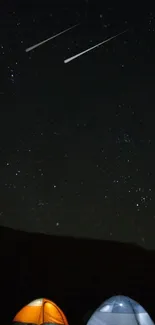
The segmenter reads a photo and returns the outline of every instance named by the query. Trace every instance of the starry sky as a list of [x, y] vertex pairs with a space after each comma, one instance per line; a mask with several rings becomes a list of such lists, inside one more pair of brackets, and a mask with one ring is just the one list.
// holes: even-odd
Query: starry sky
[[[1, 58], [0, 97], [0, 225], [6, 226], [31, 232], [40, 232], [48, 234], [95, 238], [125, 242], [133, 242], [148, 249], [155, 249], [154, 229], [155, 225], [155, 210], [154, 206], [155, 194], [155, 142], [154, 111], [155, 99], [154, 95], [155, 75], [155, 9], [141, 7], [141, 11], [133, 6], [108, 4], [97, 1], [52, 1], [29, 2], [9, 1], [1, 4], [1, 25], [0, 54]], [[66, 64], [64, 60], [126, 30], [125, 33]], [[76, 24], [80, 25], [27, 53], [27, 48], [67, 29]]]

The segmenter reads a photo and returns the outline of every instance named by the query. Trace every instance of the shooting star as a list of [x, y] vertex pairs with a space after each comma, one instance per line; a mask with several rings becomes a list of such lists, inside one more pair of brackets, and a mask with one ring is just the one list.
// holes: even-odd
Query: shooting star
[[114, 36], [109, 38], [102, 42], [101, 42], [94, 46], [84, 51], [77, 54], [76, 55], [64, 60], [64, 63], [68, 63], [73, 60], [86, 53], [92, 50], [97, 47], [98, 47], [103, 44], [110, 41], [111, 40], [128, 31], [126, 30]]
[[55, 38], [64, 33], [65, 33], [70, 30], [74, 28], [80, 24], [81, 23], [77, 24], [59, 33], [41, 42], [26, 49], [26, 50], [24, 51], [29, 52], [38, 47]]

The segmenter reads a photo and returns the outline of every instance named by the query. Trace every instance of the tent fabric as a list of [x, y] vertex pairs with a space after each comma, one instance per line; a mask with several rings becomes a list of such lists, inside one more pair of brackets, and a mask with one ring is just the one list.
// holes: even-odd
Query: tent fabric
[[25, 324], [29, 324], [40, 325], [44, 324], [59, 325], [68, 325], [68, 322], [64, 314], [60, 308], [53, 302], [47, 299], [42, 298], [33, 301], [27, 305], [18, 312], [13, 320], [14, 324], [14, 325], [18, 323], [18, 325]]
[[143, 307], [135, 301], [128, 297], [122, 296], [115, 296], [107, 300], [102, 304], [97, 309], [90, 318], [88, 322], [87, 321], [87, 325], [154, 325], [153, 321]]
[[128, 297], [122, 296], [114, 296], [107, 300], [102, 304], [101, 309], [99, 306], [100, 311], [103, 311], [103, 313], [106, 309], [107, 313], [109, 308], [109, 312], [116, 313], [125, 313], [130, 314], [141, 313], [145, 313], [145, 312], [144, 308], [135, 301]]

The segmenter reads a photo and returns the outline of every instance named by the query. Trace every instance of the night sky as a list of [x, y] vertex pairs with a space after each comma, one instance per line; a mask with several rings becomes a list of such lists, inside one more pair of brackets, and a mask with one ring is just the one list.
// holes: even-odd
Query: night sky
[[[0, 225], [32, 232], [39, 232], [57, 235], [96, 238], [126, 242], [134, 242], [148, 249], [155, 249], [155, 206], [155, 82], [155, 14], [154, 9], [126, 7], [115, 7], [110, 3], [102, 5], [97, 1], [57, 1], [48, 3], [45, 1], [28, 3], [15, 1], [4, 3], [0, 12], [1, 26], [0, 49], [0, 161]], [[66, 64], [64, 60], [81, 52], [113, 36], [128, 29], [125, 33]], [[24, 52], [27, 48], [79, 23], [76, 27], [30, 52]]]

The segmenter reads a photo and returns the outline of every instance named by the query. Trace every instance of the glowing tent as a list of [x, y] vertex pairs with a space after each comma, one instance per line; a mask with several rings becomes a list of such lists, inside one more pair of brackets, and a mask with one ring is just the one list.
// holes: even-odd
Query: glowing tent
[[18, 312], [13, 320], [13, 323], [19, 325], [27, 324], [40, 325], [44, 324], [57, 325], [68, 325], [68, 322], [64, 314], [61, 310], [56, 304], [49, 300], [42, 298], [33, 301], [27, 305]]
[[141, 325], [154, 325], [154, 324], [147, 312], [145, 311], [143, 307], [133, 300], [128, 297], [122, 296], [115, 296], [105, 301], [93, 314], [87, 323], [87, 325]]

